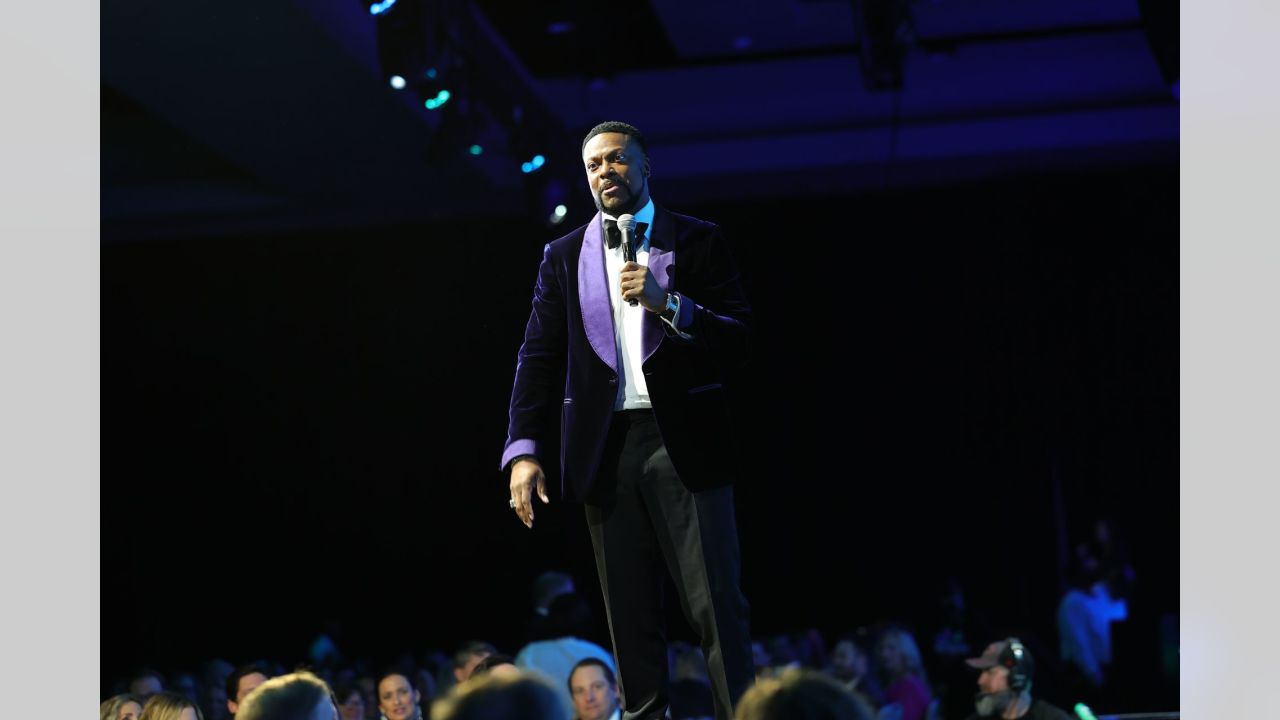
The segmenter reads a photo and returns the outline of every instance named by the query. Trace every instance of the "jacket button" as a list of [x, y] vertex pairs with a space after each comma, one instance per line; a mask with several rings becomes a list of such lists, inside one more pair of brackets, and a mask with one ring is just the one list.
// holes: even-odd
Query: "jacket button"
[[615, 385], [616, 386], [618, 382], [618, 378], [616, 377], [611, 377], [609, 381], [610, 386], [611, 385]]

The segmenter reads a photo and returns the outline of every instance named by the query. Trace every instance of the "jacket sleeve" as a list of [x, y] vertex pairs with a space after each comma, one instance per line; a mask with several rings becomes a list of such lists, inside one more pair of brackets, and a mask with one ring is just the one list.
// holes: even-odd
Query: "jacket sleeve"
[[542, 461], [540, 442], [546, 435], [547, 407], [557, 383], [555, 374], [561, 368], [566, 350], [565, 307], [561, 280], [548, 243], [539, 268], [533, 296], [531, 313], [526, 328], [523, 342], [518, 352], [514, 384], [509, 406], [508, 436], [499, 467], [504, 470], [512, 459], [521, 455], [533, 455]]
[[670, 339], [693, 344], [704, 349], [724, 367], [740, 367], [749, 359], [752, 330], [752, 312], [743, 289], [740, 275], [727, 241], [718, 225], [712, 230], [703, 246], [699, 265], [702, 269], [696, 292], [699, 297], [691, 297], [680, 292], [680, 315], [674, 324], [689, 337], [681, 337], [664, 325], [664, 329]]

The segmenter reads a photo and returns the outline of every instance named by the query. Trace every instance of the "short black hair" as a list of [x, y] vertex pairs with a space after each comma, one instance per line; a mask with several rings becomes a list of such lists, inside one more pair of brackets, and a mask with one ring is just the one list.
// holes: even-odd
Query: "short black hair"
[[583, 151], [587, 143], [594, 137], [603, 133], [621, 133], [629, 136], [641, 150], [645, 157], [649, 156], [646, 140], [640, 130], [630, 124], [618, 121], [606, 121], [595, 126], [588, 132], [583, 141], [582, 146]]
[[227, 699], [233, 702], [237, 702], [237, 696], [240, 679], [254, 673], [260, 673], [269, 679], [274, 676], [274, 668], [266, 662], [258, 660], [240, 666], [227, 677], [225, 688]]
[[616, 688], [617, 684], [616, 678], [612, 669], [601, 659], [594, 657], [587, 657], [577, 662], [572, 668], [565, 681], [572, 696], [572, 678], [578, 669], [587, 666], [596, 666], [601, 668], [604, 675], [610, 686]]

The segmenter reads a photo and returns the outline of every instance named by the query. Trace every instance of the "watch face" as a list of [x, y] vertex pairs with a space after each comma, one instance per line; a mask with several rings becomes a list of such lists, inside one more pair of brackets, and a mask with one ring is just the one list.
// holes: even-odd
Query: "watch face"
[[663, 314], [668, 316], [673, 322], [678, 311], [678, 300], [677, 296], [673, 294], [669, 294], [667, 298], [667, 303], [665, 308]]

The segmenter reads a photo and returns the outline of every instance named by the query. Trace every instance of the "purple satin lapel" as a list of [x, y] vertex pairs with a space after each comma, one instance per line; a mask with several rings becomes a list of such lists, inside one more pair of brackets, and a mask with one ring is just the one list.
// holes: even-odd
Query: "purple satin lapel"
[[578, 280], [579, 302], [582, 313], [585, 332], [590, 345], [599, 357], [617, 373], [618, 369], [615, 334], [603, 255], [602, 226], [602, 215], [598, 212], [587, 226], [581, 248], [578, 263]]

